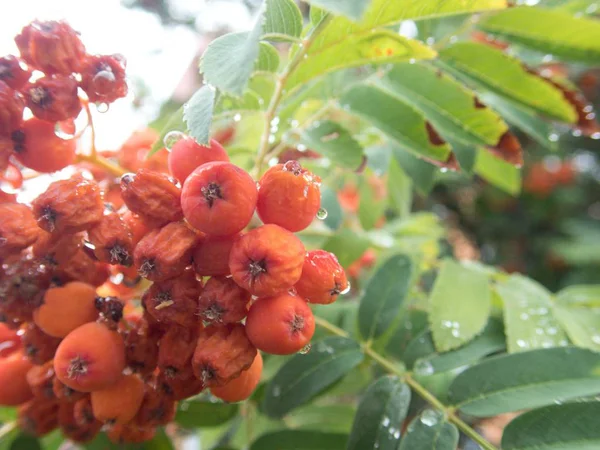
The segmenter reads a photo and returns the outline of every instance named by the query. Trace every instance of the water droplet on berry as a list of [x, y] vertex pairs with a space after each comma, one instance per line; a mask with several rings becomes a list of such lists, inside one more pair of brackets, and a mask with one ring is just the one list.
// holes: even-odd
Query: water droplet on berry
[[307, 344], [307, 345], [302, 348], [302, 349], [297, 352], [300, 354], [304, 354], [302, 355], [309, 353], [312, 347], [310, 343]]
[[324, 208], [320, 208], [317, 213], [316, 216], [319, 220], [324, 220], [327, 218], [328, 214], [327, 210]]
[[414, 369], [416, 374], [426, 376], [431, 375], [434, 373], [434, 369], [430, 361], [425, 360], [421, 360], [416, 363]]
[[165, 146], [168, 150], [171, 150], [177, 142], [178, 142], [186, 137], [186, 135], [180, 131], [169, 131], [164, 137], [163, 142]]
[[340, 292], [340, 295], [344, 295], [351, 291], [351, 286], [350, 282], [347, 282], [347, 285], [345, 289]]
[[431, 409], [426, 409], [422, 414], [420, 418], [420, 420], [424, 425], [429, 426], [433, 426], [437, 424], [438, 420], [438, 413], [435, 411]]
[[75, 135], [75, 128], [72, 123], [56, 122], [54, 128], [54, 132], [56, 136], [62, 139], [67, 140], [72, 139]]
[[94, 76], [93, 80], [93, 84], [95, 93], [101, 96], [106, 94], [110, 92], [113, 87], [116, 80], [115, 76], [111, 70], [101, 70]]
[[108, 112], [109, 108], [109, 104], [101, 102], [97, 103], [96, 104], [96, 110], [100, 113], [104, 113]]

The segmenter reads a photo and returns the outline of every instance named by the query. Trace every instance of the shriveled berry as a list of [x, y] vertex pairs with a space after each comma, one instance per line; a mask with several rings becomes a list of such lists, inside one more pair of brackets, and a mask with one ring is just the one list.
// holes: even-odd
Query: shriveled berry
[[210, 389], [212, 394], [224, 401], [230, 403], [243, 401], [250, 397], [258, 385], [262, 374], [263, 364], [263, 360], [259, 351], [256, 356], [251, 366], [240, 374], [240, 376], [219, 387], [213, 387]]
[[142, 380], [135, 375], [123, 375], [113, 384], [103, 389], [97, 390], [91, 393], [91, 401], [94, 415], [97, 420], [114, 424], [124, 424], [130, 422], [136, 415], [141, 405], [144, 395], [144, 384]]
[[87, 180], [77, 175], [67, 180], [56, 181], [50, 184], [46, 191], [33, 201], [33, 211], [39, 226], [46, 231], [59, 234], [68, 233], [74, 233], [86, 230], [99, 223], [102, 218], [104, 207], [98, 186], [95, 182]]
[[103, 323], [108, 327], [112, 329], [116, 329], [116, 324], [123, 318], [124, 302], [115, 297], [107, 297], [95, 296], [95, 309], [100, 313]]
[[167, 378], [175, 378], [189, 366], [191, 359], [196, 347], [198, 334], [195, 328], [186, 328], [176, 325], [172, 325], [161, 338], [159, 342], [159, 347], [158, 366]]
[[34, 364], [41, 365], [51, 360], [54, 356], [55, 352], [59, 345], [61, 340], [58, 338], [50, 336], [43, 332], [38, 326], [33, 323], [28, 323], [23, 334], [22, 338], [25, 355]]
[[293, 160], [282, 164], [278, 164], [267, 170], [260, 180], [257, 204], [257, 211], [259, 216], [264, 223], [272, 223], [294, 232], [302, 230], [310, 225], [320, 208], [320, 187], [321, 179], [308, 170], [304, 169], [298, 161]]
[[125, 207], [125, 211], [121, 215], [123, 220], [131, 232], [133, 245], [135, 246], [147, 233], [156, 227], [155, 223], [149, 222], [138, 215], [133, 213]]
[[212, 277], [207, 282], [198, 302], [198, 314], [203, 321], [210, 323], [223, 323], [221, 324], [233, 323], [241, 321], [247, 315], [247, 306], [250, 302], [251, 296], [249, 292], [237, 285], [233, 279], [222, 277]]
[[58, 425], [65, 437], [66, 437], [71, 441], [79, 443], [85, 443], [91, 441], [99, 432], [103, 424], [98, 421], [96, 421], [90, 424], [79, 424], [75, 419], [75, 404], [71, 402], [59, 402], [58, 421]]
[[174, 180], [162, 173], [141, 169], [135, 174], [126, 174], [121, 179], [121, 194], [123, 199], [129, 210], [150, 221], [159, 226], [175, 221], [179, 221], [183, 217], [180, 200], [180, 189]]
[[243, 235], [234, 242], [230, 255], [229, 263], [232, 276], [236, 283], [256, 296], [268, 296], [290, 289], [300, 278], [306, 252], [303, 244], [294, 234], [277, 225], [269, 224], [254, 229]]
[[156, 432], [156, 428], [141, 428], [133, 424], [119, 424], [112, 427], [107, 433], [108, 438], [115, 444], [121, 445], [124, 444], [140, 444], [152, 440]]
[[174, 420], [176, 411], [176, 405], [174, 400], [166, 394], [156, 389], [149, 387], [146, 391], [142, 403], [136, 416], [132, 423], [140, 427], [146, 427], [153, 428], [159, 426], [165, 425]]
[[302, 274], [295, 286], [297, 293], [311, 303], [327, 304], [332, 303], [336, 300], [340, 293], [344, 292], [348, 287], [348, 281], [345, 273], [334, 254], [323, 250], [316, 250], [308, 252], [302, 270]]
[[273, 297], [259, 298], [251, 305], [246, 321], [246, 328], [248, 337], [254, 346], [267, 353], [283, 355], [295, 353], [299, 351], [309, 343], [314, 333], [315, 325], [313, 313], [305, 301], [300, 297], [285, 293]]
[[24, 102], [18, 93], [1, 80], [0, 83], [0, 136], [10, 137], [13, 133], [21, 128], [23, 120]]
[[150, 231], [137, 245], [134, 251], [134, 262], [139, 274], [143, 277], [153, 281], [162, 281], [182, 274], [186, 268], [191, 265], [193, 248], [197, 245], [199, 238], [198, 234], [192, 230], [183, 222], [171, 222], [162, 228]]
[[205, 237], [194, 250], [193, 256], [194, 268], [197, 274], [203, 276], [224, 276], [230, 274], [229, 261], [229, 256], [234, 242], [239, 237], [239, 233], [234, 235], [217, 237], [213, 236]]
[[171, 175], [183, 183], [196, 168], [206, 163], [216, 161], [224, 161], [228, 162], [229, 158], [225, 150], [220, 143], [212, 138], [208, 146], [199, 145], [192, 137], [186, 137], [176, 142], [171, 149], [168, 158], [168, 164]]
[[14, 38], [22, 58], [31, 66], [47, 74], [59, 73], [65, 75], [78, 71], [85, 54], [85, 48], [78, 35], [65, 21], [41, 21], [36, 20], [24, 27], [19, 35]]
[[126, 97], [128, 90], [125, 69], [126, 63], [125, 59], [120, 55], [94, 55], [92, 56], [87, 56], [83, 62], [81, 70], [82, 81], [81, 86], [86, 93], [91, 102], [113, 103], [116, 99]]
[[168, 156], [168, 152], [164, 149], [159, 150], [151, 156], [148, 155], [155, 142], [159, 139], [159, 134], [153, 129], [148, 128], [141, 130], [135, 131], [122, 145], [117, 154], [118, 161], [119, 165], [131, 172], [136, 172], [141, 169], [145, 169], [156, 172], [168, 173], [167, 162]]
[[55, 275], [56, 279], [63, 283], [71, 281], [80, 281], [91, 285], [95, 287], [101, 286], [110, 276], [109, 266], [91, 259], [81, 248], [67, 262], [59, 264], [55, 271]]
[[50, 400], [43, 398], [35, 398], [19, 407], [17, 413], [17, 422], [19, 429], [28, 434], [38, 437], [44, 436], [53, 430], [58, 426], [58, 403], [54, 400]]
[[113, 211], [105, 211], [101, 221], [96, 225], [89, 229], [88, 234], [89, 241], [94, 247], [94, 254], [99, 261], [117, 265], [130, 266], [133, 262], [133, 240], [128, 226], [118, 213]]
[[12, 204], [6, 203], [0, 205], [0, 242], [0, 258], [7, 255], [17, 253], [33, 244], [39, 236], [40, 232], [31, 210], [28, 206], [21, 204]]
[[90, 394], [84, 394], [81, 399], [77, 400], [74, 405], [74, 418], [76, 422], [80, 425], [89, 425], [95, 423], [97, 421], [93, 413]]
[[21, 347], [21, 341], [20, 337], [15, 330], [11, 329], [6, 325], [0, 322], [0, 358], [3, 358], [20, 349]]
[[170, 399], [178, 401], [197, 395], [203, 391], [205, 387], [204, 382], [195, 376], [191, 366], [188, 366], [175, 377], [170, 376], [162, 371], [158, 374], [156, 382], [158, 390]]
[[82, 108], [78, 95], [77, 88], [78, 90], [77, 81], [71, 76], [55, 75], [41, 78], [25, 87], [24, 93], [26, 105], [32, 112], [34, 116], [44, 121], [55, 122], [76, 118], [79, 114]]
[[29, 386], [32, 392], [35, 397], [44, 398], [51, 400], [56, 398], [53, 389], [54, 372], [53, 361], [47, 361], [44, 365], [38, 366], [34, 366], [27, 372], [26, 379]]
[[52, 387], [55, 397], [62, 403], [73, 403], [83, 398], [85, 394], [81, 392], [74, 390], [63, 383], [54, 375]]
[[203, 381], [204, 385], [210, 387], [223, 385], [240, 375], [241, 371], [249, 368], [257, 354], [256, 348], [252, 345], [247, 336], [244, 325], [240, 324], [230, 324], [228, 325], [210, 326], [201, 330], [192, 360], [192, 367], [197, 378]]
[[256, 185], [248, 173], [242, 169], [228, 162], [211, 162], [202, 165], [193, 171], [186, 180], [182, 190], [181, 203], [186, 220], [194, 227], [204, 233], [217, 236], [225, 236], [237, 233], [247, 226], [254, 212], [256, 206], [257, 194]]
[[24, 259], [7, 267], [4, 276], [0, 277], [0, 312], [11, 319], [15, 319], [19, 321], [27, 321], [31, 319], [34, 310], [42, 304], [44, 292], [49, 287], [52, 275], [47, 266], [38, 263], [30, 259]]
[[133, 371], [142, 375], [147, 375], [153, 372], [157, 365], [158, 359], [158, 343], [160, 336], [148, 323], [143, 317], [134, 327], [126, 332], [124, 338], [126, 358], [127, 365]]
[[0, 58], [0, 81], [5, 83], [14, 90], [19, 90], [26, 84], [32, 74], [21, 62], [15, 55], [8, 55]]
[[13, 406], [21, 404], [29, 400], [33, 395], [26, 378], [28, 371], [32, 368], [32, 364], [29, 360], [25, 358], [22, 352], [18, 351], [5, 358], [0, 359], [0, 405], [5, 406]]
[[82, 243], [82, 234], [71, 234], [57, 235], [40, 229], [38, 238], [32, 247], [32, 252], [34, 257], [40, 259], [42, 263], [54, 266], [67, 263], [78, 251], [81, 247]]

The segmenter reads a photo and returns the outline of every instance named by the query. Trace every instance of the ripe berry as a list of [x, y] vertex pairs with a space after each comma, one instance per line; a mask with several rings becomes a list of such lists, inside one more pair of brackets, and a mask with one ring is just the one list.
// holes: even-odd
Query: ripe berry
[[29, 370], [33, 367], [31, 362], [25, 358], [22, 352], [18, 351], [11, 354], [10, 356], [0, 359], [0, 405], [5, 406], [14, 406], [25, 402], [30, 399], [33, 395], [27, 382], [26, 376]]
[[0, 81], [0, 136], [10, 137], [12, 133], [20, 129], [23, 121], [23, 116], [24, 104], [23, 100], [17, 92], [9, 87], [6, 83]]
[[103, 424], [98, 421], [96, 421], [90, 424], [78, 424], [75, 418], [75, 404], [71, 402], [59, 402], [58, 420], [58, 424], [63, 434], [71, 441], [79, 443], [85, 443], [91, 441], [99, 432]]
[[257, 206], [257, 211], [259, 216], [264, 223], [272, 223], [294, 232], [302, 230], [310, 225], [320, 208], [320, 178], [302, 167], [298, 161], [293, 160], [273, 166], [260, 178]]
[[16, 331], [11, 329], [3, 323], [0, 323], [0, 358], [4, 358], [20, 348], [21, 346], [21, 341], [19, 336]]
[[126, 60], [120, 55], [97, 55], [86, 57], [82, 64], [81, 73], [82, 78], [81, 87], [86, 93], [90, 102], [96, 102], [113, 103], [116, 99], [126, 97], [128, 89], [125, 70]]
[[272, 297], [260, 298], [253, 303], [248, 313], [246, 321], [246, 329], [248, 337], [254, 346], [267, 353], [283, 355], [295, 353], [299, 351], [309, 343], [314, 333], [315, 325], [313, 313], [305, 301], [300, 297], [285, 293]]
[[229, 157], [221, 144], [213, 139], [210, 140], [209, 146], [204, 146], [197, 143], [193, 138], [186, 137], [176, 142], [171, 149], [168, 158], [168, 164], [171, 175], [177, 179], [183, 184], [190, 174], [198, 167], [206, 163], [214, 161], [229, 161]]
[[250, 231], [236, 240], [231, 250], [229, 263], [232, 276], [236, 283], [256, 296], [268, 296], [290, 289], [300, 278], [306, 252], [303, 244], [294, 234], [276, 225], [268, 224]]
[[198, 314], [203, 321], [210, 323], [223, 323], [221, 324], [233, 323], [241, 321], [247, 315], [247, 306], [251, 298], [251, 294], [236, 284], [231, 278], [219, 277], [212, 277], [207, 282], [198, 302]]
[[334, 302], [340, 293], [344, 292], [348, 287], [348, 282], [344, 270], [339, 263], [335, 255], [323, 250], [316, 250], [308, 252], [302, 270], [302, 274], [295, 286], [297, 293], [311, 303], [329, 304]]
[[123, 375], [113, 384], [103, 389], [97, 390], [91, 393], [91, 401], [94, 415], [97, 420], [114, 424], [124, 424], [130, 422], [136, 415], [142, 403], [144, 395], [144, 384], [142, 380], [135, 375]]
[[129, 229], [131, 233], [132, 238], [132, 242], [134, 246], [150, 231], [155, 227], [153, 223], [150, 223], [146, 220], [145, 220], [140, 216], [127, 209], [122, 214], [122, 218], [125, 223]]
[[47, 290], [44, 296], [44, 304], [37, 309], [33, 314], [34, 322], [47, 334], [54, 337], [65, 337], [73, 330], [86, 323], [95, 321], [98, 314], [95, 307], [95, 299], [96, 293], [94, 287], [88, 284], [80, 282], [70, 282], [61, 287], [54, 287]]
[[212, 387], [210, 390], [213, 395], [226, 402], [230, 403], [243, 401], [250, 397], [258, 385], [262, 374], [263, 364], [263, 360], [260, 351], [256, 356], [251, 366], [240, 374], [240, 376], [219, 387]]
[[27, 83], [32, 73], [22, 65], [20, 60], [15, 55], [8, 55], [0, 58], [0, 82], [3, 82], [13, 89], [19, 90]]
[[125, 366], [125, 353], [123, 340], [120, 336], [103, 325], [96, 323], [88, 323], [76, 329], [66, 336], [57, 349], [54, 361], [56, 375], [64, 384], [78, 391], [87, 392], [104, 388], [116, 382], [119, 378]]
[[67, 262], [59, 264], [54, 273], [55, 279], [61, 283], [65, 283], [71, 281], [80, 281], [91, 285], [95, 287], [99, 287], [109, 278], [110, 274], [109, 266], [106, 265], [90, 258], [85, 251], [79, 249]]
[[249, 174], [242, 169], [230, 163], [221, 161], [207, 163], [197, 168], [186, 180], [183, 187], [181, 198], [182, 207], [186, 220], [195, 228], [204, 233], [217, 236], [225, 236], [237, 233], [247, 225], [252, 217], [256, 205], [257, 193], [256, 186]]
[[239, 233], [234, 235], [217, 237], [218, 236], [211, 236], [204, 238], [194, 250], [193, 257], [194, 269], [198, 275], [205, 276], [224, 276], [230, 274], [229, 261], [230, 252], [234, 242], [239, 237]]
[[55, 122], [76, 118], [79, 114], [82, 107], [78, 95], [77, 88], [78, 90], [77, 82], [72, 76], [66, 76], [56, 75], [39, 79], [24, 88], [24, 94], [27, 107], [31, 110], [34, 116], [44, 121]]
[[65, 140], [57, 136], [55, 132], [55, 127], [53, 123], [44, 121], [36, 118], [31, 118], [24, 123], [23, 130], [20, 135], [19, 142], [14, 147], [16, 159], [26, 167], [44, 173], [51, 173], [62, 169], [74, 163], [75, 159], [76, 144], [75, 140]]

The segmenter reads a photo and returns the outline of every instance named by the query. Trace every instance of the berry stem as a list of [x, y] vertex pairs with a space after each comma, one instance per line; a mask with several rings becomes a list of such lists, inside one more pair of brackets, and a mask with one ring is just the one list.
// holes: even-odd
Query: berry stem
[[[366, 344], [362, 344], [361, 346], [364, 353], [389, 372], [396, 375], [429, 404], [443, 413], [449, 422], [453, 423], [466, 435], [482, 447], [483, 450], [499, 450], [490, 443], [459, 417], [455, 409], [445, 405], [414, 378], [411, 372], [402, 370], [402, 367], [389, 360]], [[347, 332], [324, 319], [315, 315], [315, 324], [340, 337], [351, 338]]]
[[77, 162], [85, 162], [93, 164], [97, 166], [118, 177], [123, 175], [128, 172], [121, 167], [111, 162], [107, 159], [101, 156], [97, 155], [77, 154]]
[[83, 103], [86, 113], [88, 121], [88, 125], [86, 125], [90, 128], [91, 138], [91, 148], [90, 153], [93, 158], [97, 158], [96, 138], [95, 127], [93, 122], [93, 118], [90, 107], [88, 101], [83, 101]]

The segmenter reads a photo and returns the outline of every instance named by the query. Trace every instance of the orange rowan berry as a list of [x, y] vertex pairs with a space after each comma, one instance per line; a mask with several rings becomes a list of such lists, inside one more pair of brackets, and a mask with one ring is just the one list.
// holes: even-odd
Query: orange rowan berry
[[203, 239], [198, 246], [194, 249], [193, 256], [194, 269], [198, 275], [205, 276], [224, 276], [230, 274], [229, 261], [229, 257], [233, 244], [241, 234], [234, 234], [229, 236], [209, 236]]
[[254, 229], [243, 235], [235, 241], [231, 250], [229, 263], [232, 276], [236, 283], [256, 296], [264, 296], [271, 295], [290, 289], [300, 278], [306, 251], [301, 241], [292, 233], [277, 225], [269, 224]]
[[31, 435], [39, 437], [46, 435], [57, 427], [58, 423], [58, 403], [54, 400], [50, 400], [42, 398], [35, 398], [19, 406], [17, 413], [17, 423], [19, 428], [24, 432]]
[[6, 324], [0, 323], [0, 358], [6, 357], [21, 347], [21, 340], [19, 336], [15, 330], [10, 329]]
[[202, 320], [210, 323], [212, 322], [225, 324], [239, 322], [247, 315], [247, 306], [251, 298], [251, 294], [247, 291], [236, 284], [234, 280], [230, 278], [220, 277], [212, 277], [207, 282], [198, 302], [198, 313]]
[[117, 333], [110, 330], [102, 324], [94, 323], [88, 323], [76, 329], [66, 336], [57, 349], [54, 360], [56, 376], [66, 385], [76, 390], [87, 392], [104, 388], [117, 381], [125, 367], [125, 352], [123, 340]]
[[31, 209], [27, 205], [6, 203], [0, 205], [0, 216], [2, 219], [0, 222], [0, 258], [7, 255], [17, 253], [33, 244], [37, 239], [40, 233], [40, 229], [38, 228]]
[[50, 399], [48, 400], [56, 399], [53, 389], [54, 372], [53, 361], [51, 360], [40, 366], [34, 366], [26, 373], [26, 379], [31, 391], [35, 397]]
[[192, 137], [186, 137], [176, 142], [171, 149], [168, 158], [168, 164], [171, 175], [183, 184], [190, 174], [198, 167], [206, 163], [216, 161], [223, 161], [228, 162], [229, 158], [225, 150], [221, 144], [212, 138], [208, 146], [200, 145]]
[[22, 351], [17, 351], [6, 357], [0, 359], [0, 405], [5, 406], [13, 406], [21, 404], [29, 400], [33, 395], [27, 381], [27, 373], [33, 366], [31, 362], [24, 356]]
[[204, 233], [217, 236], [225, 236], [237, 233], [247, 226], [251, 219], [256, 206], [257, 196], [256, 184], [247, 172], [231, 163], [219, 161], [204, 164], [193, 171], [186, 180], [182, 189], [181, 204], [185, 218], [193, 227]]
[[32, 111], [33, 115], [39, 119], [50, 122], [57, 122], [76, 118], [79, 114], [82, 107], [78, 95], [78, 88], [77, 81], [71, 76], [54, 75], [41, 78], [26, 86], [24, 90], [24, 94], [27, 107]]
[[87, 94], [89, 101], [111, 103], [117, 99], [125, 97], [128, 93], [128, 89], [125, 70], [126, 62], [122, 55], [96, 55], [94, 56], [87, 56], [83, 61], [81, 69], [81, 87]]
[[32, 247], [32, 253], [34, 257], [41, 259], [42, 263], [48, 264], [51, 266], [55, 266], [59, 264], [66, 264], [78, 251], [81, 247], [82, 243], [82, 234], [71, 234], [57, 235], [40, 229], [38, 238]]
[[329, 304], [334, 302], [340, 293], [344, 292], [348, 287], [348, 282], [344, 270], [339, 263], [335, 255], [323, 250], [316, 250], [308, 252], [304, 262], [301, 276], [295, 286], [297, 293], [306, 300], [311, 303]]
[[313, 313], [305, 301], [300, 297], [286, 293], [276, 296], [257, 299], [250, 308], [246, 321], [246, 330], [248, 337], [254, 346], [267, 353], [283, 355], [295, 353], [299, 351], [309, 343], [315, 331], [315, 323]]
[[91, 401], [94, 415], [97, 420], [114, 424], [124, 424], [130, 422], [136, 415], [141, 405], [144, 395], [144, 384], [142, 380], [135, 375], [123, 375], [113, 384], [103, 389], [98, 390], [91, 393]]
[[256, 356], [251, 366], [240, 374], [240, 376], [219, 387], [213, 387], [210, 389], [212, 394], [224, 401], [230, 403], [243, 401], [250, 397], [258, 385], [262, 374], [263, 364], [263, 360], [259, 351]]
[[159, 139], [159, 133], [152, 129], [145, 129], [134, 132], [123, 144], [117, 153], [118, 162], [120, 166], [132, 172], [136, 172], [141, 169], [146, 169], [157, 172], [168, 173], [167, 165], [168, 153], [166, 149], [161, 149], [150, 157], [148, 155], [155, 142]]
[[126, 266], [130, 266], [133, 262], [133, 240], [128, 226], [118, 213], [106, 210], [100, 222], [88, 230], [88, 237], [89, 241], [94, 247], [94, 255], [99, 261], [111, 264], [116, 264]]
[[45, 333], [34, 323], [28, 323], [25, 328], [22, 338], [23, 345], [25, 354], [30, 361], [34, 364], [41, 365], [53, 359], [53, 357], [57, 348], [60, 343], [60, 338], [50, 336]]
[[24, 67], [24, 65], [15, 55], [8, 55], [0, 58], [0, 81], [5, 83], [13, 89], [20, 90], [28, 81], [31, 75], [31, 71]]
[[283, 164], [278, 164], [267, 170], [260, 180], [259, 185], [257, 208], [258, 215], [264, 223], [272, 223], [294, 232], [302, 230], [310, 225], [320, 208], [320, 187], [321, 179], [302, 167], [298, 161], [291, 160]]

